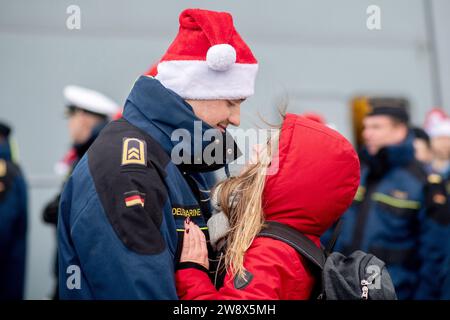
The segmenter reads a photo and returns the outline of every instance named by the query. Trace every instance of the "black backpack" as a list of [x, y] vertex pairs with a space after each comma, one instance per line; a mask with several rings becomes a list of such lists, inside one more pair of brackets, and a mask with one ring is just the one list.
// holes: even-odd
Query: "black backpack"
[[282, 241], [288, 244], [292, 247], [310, 263], [311, 269], [318, 280], [316, 288], [313, 290], [312, 299], [333, 300], [397, 300], [393, 283], [384, 263], [374, 255], [365, 253], [361, 251], [356, 251], [347, 257], [337, 252], [331, 252], [337, 239], [340, 227], [340, 220], [336, 226], [333, 235], [326, 249], [317, 247], [315, 243], [298, 231], [284, 224], [271, 221], [266, 221], [266, 227], [257, 236], [268, 237]]
[[[298, 231], [284, 224], [271, 221], [266, 221], [266, 227], [257, 235], [261, 237], [269, 237], [286, 243], [292, 247], [308, 261], [310, 269], [318, 280], [311, 296], [311, 300], [393, 300], [397, 299], [392, 281], [384, 263], [374, 255], [365, 253], [357, 250], [347, 257], [337, 252], [331, 252], [337, 239], [340, 227], [340, 220], [336, 225], [331, 239], [326, 249], [317, 247], [315, 243]], [[224, 238], [217, 249], [209, 258], [210, 266], [210, 277], [217, 289], [222, 287], [226, 272], [224, 265], [224, 254], [226, 250], [226, 242]], [[235, 286], [239, 281], [235, 278]]]

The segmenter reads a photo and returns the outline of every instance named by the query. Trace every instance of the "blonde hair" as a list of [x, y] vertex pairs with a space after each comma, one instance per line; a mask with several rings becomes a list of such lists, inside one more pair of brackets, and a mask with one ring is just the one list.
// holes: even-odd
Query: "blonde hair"
[[271, 163], [272, 156], [278, 149], [279, 129], [276, 134], [270, 138], [267, 143], [266, 149], [259, 153], [256, 163], [248, 166], [239, 176], [230, 178], [218, 184], [218, 203], [226, 216], [228, 217], [230, 225], [230, 230], [227, 236], [227, 246], [225, 256], [225, 267], [227, 271], [231, 272], [233, 279], [236, 275], [245, 279], [244, 256], [256, 236], [261, 230], [265, 223], [262, 198], [266, 179], [266, 174]]

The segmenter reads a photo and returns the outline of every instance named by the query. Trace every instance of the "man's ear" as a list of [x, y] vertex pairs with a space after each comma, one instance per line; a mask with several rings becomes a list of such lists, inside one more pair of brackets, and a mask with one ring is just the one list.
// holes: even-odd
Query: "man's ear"
[[399, 133], [399, 136], [403, 137], [404, 139], [408, 136], [409, 132], [409, 128], [406, 124], [402, 123], [397, 123], [395, 124]]

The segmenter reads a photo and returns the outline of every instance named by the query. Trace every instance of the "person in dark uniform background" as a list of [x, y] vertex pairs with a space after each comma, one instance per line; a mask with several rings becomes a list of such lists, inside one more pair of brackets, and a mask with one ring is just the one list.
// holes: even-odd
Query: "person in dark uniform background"
[[[409, 128], [408, 102], [404, 99], [384, 98], [374, 98], [369, 101], [371, 109], [364, 119], [363, 137], [365, 146], [360, 155], [362, 164], [361, 183], [351, 208], [343, 215], [341, 232], [334, 249], [347, 255], [356, 250], [360, 250], [371, 253], [386, 262], [399, 299], [434, 299], [439, 298], [443, 280], [443, 270], [447, 247], [445, 242], [449, 215], [449, 205], [443, 184], [437, 175], [428, 175], [421, 164], [415, 159], [413, 143], [414, 136]], [[323, 239], [324, 243], [329, 239], [330, 231]]]
[[[72, 142], [72, 146], [66, 157], [67, 171], [67, 176], [71, 174], [78, 162], [86, 152], [102, 130], [113, 116], [118, 112], [119, 108], [117, 104], [109, 98], [99, 92], [78, 86], [71, 85], [64, 88], [64, 97], [66, 101], [66, 113], [68, 120], [68, 128], [70, 136]], [[60, 198], [60, 192], [45, 207], [42, 214], [43, 221], [56, 227], [58, 220], [58, 210]], [[56, 285], [55, 290], [52, 295], [52, 299], [58, 299], [58, 273], [57, 254], [55, 260], [55, 266], [53, 271], [56, 281]]]
[[411, 129], [414, 136], [413, 144], [414, 146], [416, 159], [423, 164], [428, 174], [433, 172], [431, 165], [432, 159], [433, 157], [430, 138], [426, 131], [419, 127], [415, 127]]
[[[433, 108], [427, 115], [424, 127], [430, 137], [431, 150], [433, 155], [433, 158], [430, 164], [430, 170], [439, 176], [435, 176], [436, 181], [442, 179], [442, 180], [446, 187], [447, 197], [450, 196], [450, 118], [444, 110], [440, 108]], [[450, 223], [447, 228], [448, 232], [446, 237], [447, 241], [447, 257], [442, 272], [445, 276], [441, 297], [441, 299], [450, 300]]]
[[0, 300], [11, 299], [23, 299], [24, 295], [26, 255], [27, 213], [27, 188], [25, 180], [18, 165], [12, 161], [12, 153], [9, 138], [11, 131], [10, 127], [4, 123], [0, 123]]
[[[436, 180], [442, 180], [445, 186], [448, 198], [450, 195], [450, 118], [442, 108], [434, 108], [428, 112], [425, 122], [424, 127], [430, 138], [430, 146], [432, 155], [432, 159], [428, 167], [430, 172], [440, 176], [434, 176]], [[442, 286], [441, 299], [450, 300], [450, 224], [447, 224], [448, 235], [444, 238], [447, 239], [447, 257], [441, 274], [444, 274], [445, 279]]]
[[424, 127], [430, 138], [430, 144], [432, 153], [431, 168], [433, 172], [440, 175], [444, 180], [449, 181], [450, 179], [450, 117], [445, 113], [443, 109], [437, 108], [433, 108], [427, 115]]

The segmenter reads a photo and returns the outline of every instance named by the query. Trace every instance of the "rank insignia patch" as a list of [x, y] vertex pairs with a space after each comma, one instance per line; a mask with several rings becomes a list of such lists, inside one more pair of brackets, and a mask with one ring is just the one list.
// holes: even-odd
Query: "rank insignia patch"
[[126, 207], [130, 207], [138, 205], [144, 207], [145, 199], [145, 194], [137, 191], [129, 191], [131, 192], [127, 192], [124, 194], [125, 198], [125, 203]]
[[146, 166], [146, 145], [145, 141], [135, 138], [124, 138], [123, 142], [122, 153], [122, 161], [121, 165], [136, 164]]

